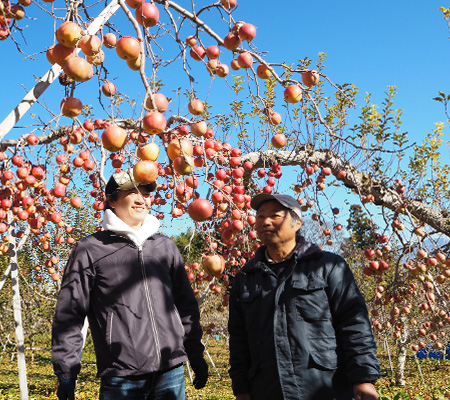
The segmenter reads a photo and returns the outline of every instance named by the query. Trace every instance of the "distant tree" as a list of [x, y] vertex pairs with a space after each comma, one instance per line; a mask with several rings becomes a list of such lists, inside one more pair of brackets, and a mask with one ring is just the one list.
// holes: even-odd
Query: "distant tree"
[[377, 225], [371, 220], [358, 204], [354, 204], [350, 206], [350, 214], [347, 223], [347, 229], [350, 233], [350, 237], [349, 241], [351, 241], [354, 248], [360, 250], [373, 247], [377, 245], [376, 234]]
[[205, 251], [205, 239], [195, 231], [189, 230], [176, 236], [172, 236], [171, 238], [176, 244], [186, 263], [200, 262], [202, 253]]

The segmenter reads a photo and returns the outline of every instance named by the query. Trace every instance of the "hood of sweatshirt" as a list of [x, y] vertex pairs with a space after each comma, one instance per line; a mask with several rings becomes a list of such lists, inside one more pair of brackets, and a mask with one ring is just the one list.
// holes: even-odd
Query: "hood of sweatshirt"
[[134, 242], [138, 247], [142, 246], [143, 242], [156, 233], [160, 227], [160, 223], [158, 219], [151, 215], [147, 215], [141, 227], [137, 230], [132, 228], [118, 217], [116, 215], [111, 209], [107, 209], [104, 214], [104, 218], [102, 224], [102, 229], [112, 231], [119, 235], [123, 236]]

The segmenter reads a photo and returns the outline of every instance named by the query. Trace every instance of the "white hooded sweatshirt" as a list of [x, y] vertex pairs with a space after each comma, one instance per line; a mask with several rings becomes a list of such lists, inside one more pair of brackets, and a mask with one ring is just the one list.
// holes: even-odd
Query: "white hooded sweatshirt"
[[155, 234], [158, 230], [160, 226], [159, 220], [155, 217], [151, 215], [147, 215], [141, 227], [137, 230], [132, 228], [118, 217], [116, 215], [111, 209], [107, 209], [104, 214], [104, 218], [102, 224], [102, 229], [112, 231], [119, 235], [120, 235], [125, 237], [134, 242], [140, 249], [145, 240]]

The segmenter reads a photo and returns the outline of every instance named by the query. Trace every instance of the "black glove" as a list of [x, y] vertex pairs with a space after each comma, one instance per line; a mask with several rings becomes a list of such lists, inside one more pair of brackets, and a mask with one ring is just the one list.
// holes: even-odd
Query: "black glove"
[[190, 364], [195, 375], [193, 382], [195, 389], [200, 389], [204, 387], [205, 386], [208, 379], [208, 365], [204, 359], [204, 358], [199, 357], [191, 360], [189, 360]]
[[61, 380], [58, 387], [57, 394], [58, 400], [75, 400], [75, 391], [76, 379], [71, 378], [69, 379]]

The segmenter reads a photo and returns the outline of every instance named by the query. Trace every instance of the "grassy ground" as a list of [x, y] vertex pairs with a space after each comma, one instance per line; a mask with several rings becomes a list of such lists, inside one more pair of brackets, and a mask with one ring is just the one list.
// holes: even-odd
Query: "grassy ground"
[[[405, 388], [396, 388], [390, 372], [389, 359], [380, 353], [380, 359], [384, 376], [378, 383], [377, 387], [384, 396], [383, 400], [393, 400], [396, 395], [398, 399], [425, 400], [444, 399], [450, 399], [450, 361], [436, 360], [420, 360], [420, 365], [423, 381], [416, 363], [413, 359], [408, 359], [406, 374], [407, 383]], [[216, 341], [211, 340], [207, 344], [207, 348], [215, 364], [217, 373], [210, 364], [210, 378], [206, 387], [198, 392], [190, 384], [188, 373], [186, 371], [186, 397], [190, 400], [234, 400], [228, 375], [228, 351], [224, 340]], [[27, 368], [29, 387], [29, 400], [56, 399], [56, 381], [52, 371], [50, 350], [46, 349], [35, 351], [33, 363], [31, 359], [31, 353], [27, 353]], [[11, 353], [5, 352], [1, 354], [0, 365], [0, 400], [10, 400], [20, 399], [16, 358], [11, 361]], [[83, 367], [78, 381], [77, 399], [97, 399], [99, 382], [96, 377], [95, 358], [90, 344], [83, 355]], [[404, 397], [398, 397], [401, 392], [405, 393]]]

